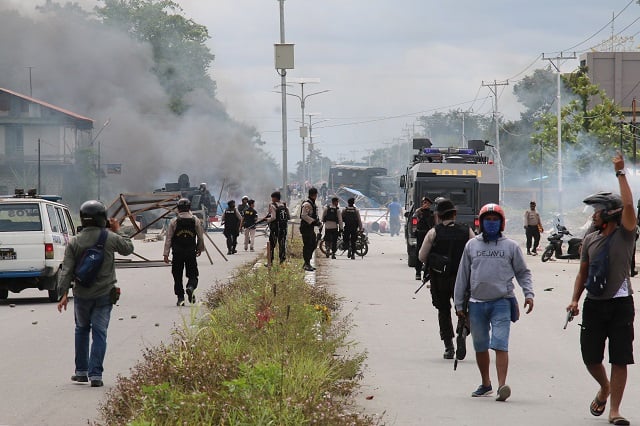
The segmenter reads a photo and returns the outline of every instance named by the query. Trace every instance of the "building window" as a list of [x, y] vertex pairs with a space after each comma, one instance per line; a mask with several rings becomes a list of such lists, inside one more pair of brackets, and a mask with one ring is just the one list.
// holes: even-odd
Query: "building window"
[[13, 160], [20, 159], [24, 159], [23, 126], [17, 126], [9, 125], [5, 127], [5, 154], [7, 158]]

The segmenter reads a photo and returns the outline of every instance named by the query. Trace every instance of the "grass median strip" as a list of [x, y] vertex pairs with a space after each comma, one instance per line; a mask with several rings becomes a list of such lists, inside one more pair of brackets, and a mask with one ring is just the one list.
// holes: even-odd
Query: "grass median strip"
[[299, 246], [293, 242], [288, 262], [270, 268], [253, 268], [249, 265], [238, 270], [236, 276], [227, 283], [217, 285], [205, 296], [202, 311], [193, 308], [189, 323], [176, 330], [172, 343], [146, 349], [141, 360], [131, 371], [129, 377], [119, 377], [115, 386], [101, 406], [102, 421], [106, 424], [154, 425], [182, 424], [267, 425], [373, 425], [376, 421], [353, 407], [352, 398], [356, 389], [365, 355], [357, 351], [348, 336], [351, 325], [350, 318], [338, 315], [339, 303], [335, 296], [321, 286], [309, 286], [305, 281], [298, 254]]

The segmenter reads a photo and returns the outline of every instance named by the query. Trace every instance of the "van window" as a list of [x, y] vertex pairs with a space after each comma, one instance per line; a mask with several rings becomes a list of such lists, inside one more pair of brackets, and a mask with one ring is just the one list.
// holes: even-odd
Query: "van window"
[[71, 235], [75, 235], [76, 233], [76, 229], [74, 225], [73, 221], [68, 210], [63, 210], [63, 215], [67, 224], [69, 232], [67, 232]]
[[13, 204], [9, 203], [0, 204], [0, 232], [33, 231], [41, 231], [43, 230], [40, 211], [38, 204], [17, 203]]
[[63, 210], [59, 207], [56, 207], [56, 212], [58, 219], [59, 222], [61, 226], [61, 232], [65, 234], [68, 234], [68, 228], [67, 224], [64, 219], [64, 214]]
[[62, 232], [60, 223], [56, 212], [55, 211], [55, 207], [51, 205], [47, 205], [47, 211], [52, 232], [56, 233], [60, 233]]

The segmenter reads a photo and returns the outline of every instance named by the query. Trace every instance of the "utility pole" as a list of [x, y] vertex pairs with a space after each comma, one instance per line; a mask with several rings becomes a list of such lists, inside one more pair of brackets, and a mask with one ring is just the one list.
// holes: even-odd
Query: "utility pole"
[[287, 188], [287, 129], [286, 74], [288, 69], [294, 69], [294, 48], [293, 44], [285, 44], [285, 37], [284, 14], [284, 0], [278, 0], [279, 4], [280, 20], [280, 43], [275, 45], [275, 67], [281, 78], [282, 110], [282, 168], [283, 172], [282, 181], [282, 190], [286, 200]]
[[557, 163], [558, 183], [558, 209], [561, 220], [562, 220], [563, 211], [562, 202], [563, 199], [562, 194], [563, 189], [562, 164], [562, 139], [561, 126], [562, 122], [561, 111], [561, 73], [560, 69], [561, 61], [571, 59], [576, 59], [575, 51], [571, 56], [566, 56], [561, 52], [559, 56], [551, 57], [547, 57], [543, 52], [542, 57], [543, 60], [548, 60], [551, 65], [557, 70], [557, 94], [556, 98], [557, 110], [557, 157], [558, 165]]
[[505, 86], [509, 85], [508, 80], [503, 82], [497, 82], [495, 79], [493, 83], [486, 83], [482, 81], [482, 87], [488, 87], [494, 97], [494, 110], [493, 114], [495, 127], [495, 134], [496, 142], [495, 147], [498, 166], [499, 186], [499, 204], [503, 204], [504, 192], [504, 170], [501, 158], [500, 147], [499, 129], [498, 96], [498, 86]]
[[632, 124], [631, 131], [632, 129], [633, 151], [633, 166], [634, 176], [636, 175], [636, 171], [637, 149], [637, 142], [636, 119], [636, 98], [634, 97], [632, 101]]

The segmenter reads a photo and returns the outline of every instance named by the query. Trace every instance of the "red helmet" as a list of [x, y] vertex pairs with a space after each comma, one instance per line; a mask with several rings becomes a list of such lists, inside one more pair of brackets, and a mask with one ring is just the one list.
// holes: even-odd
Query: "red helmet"
[[494, 203], [490, 203], [485, 205], [481, 208], [479, 213], [480, 231], [481, 233], [483, 230], [482, 221], [484, 216], [489, 213], [494, 213], [498, 214], [501, 218], [501, 225], [500, 232], [504, 231], [505, 227], [506, 217], [504, 211], [500, 205]]

